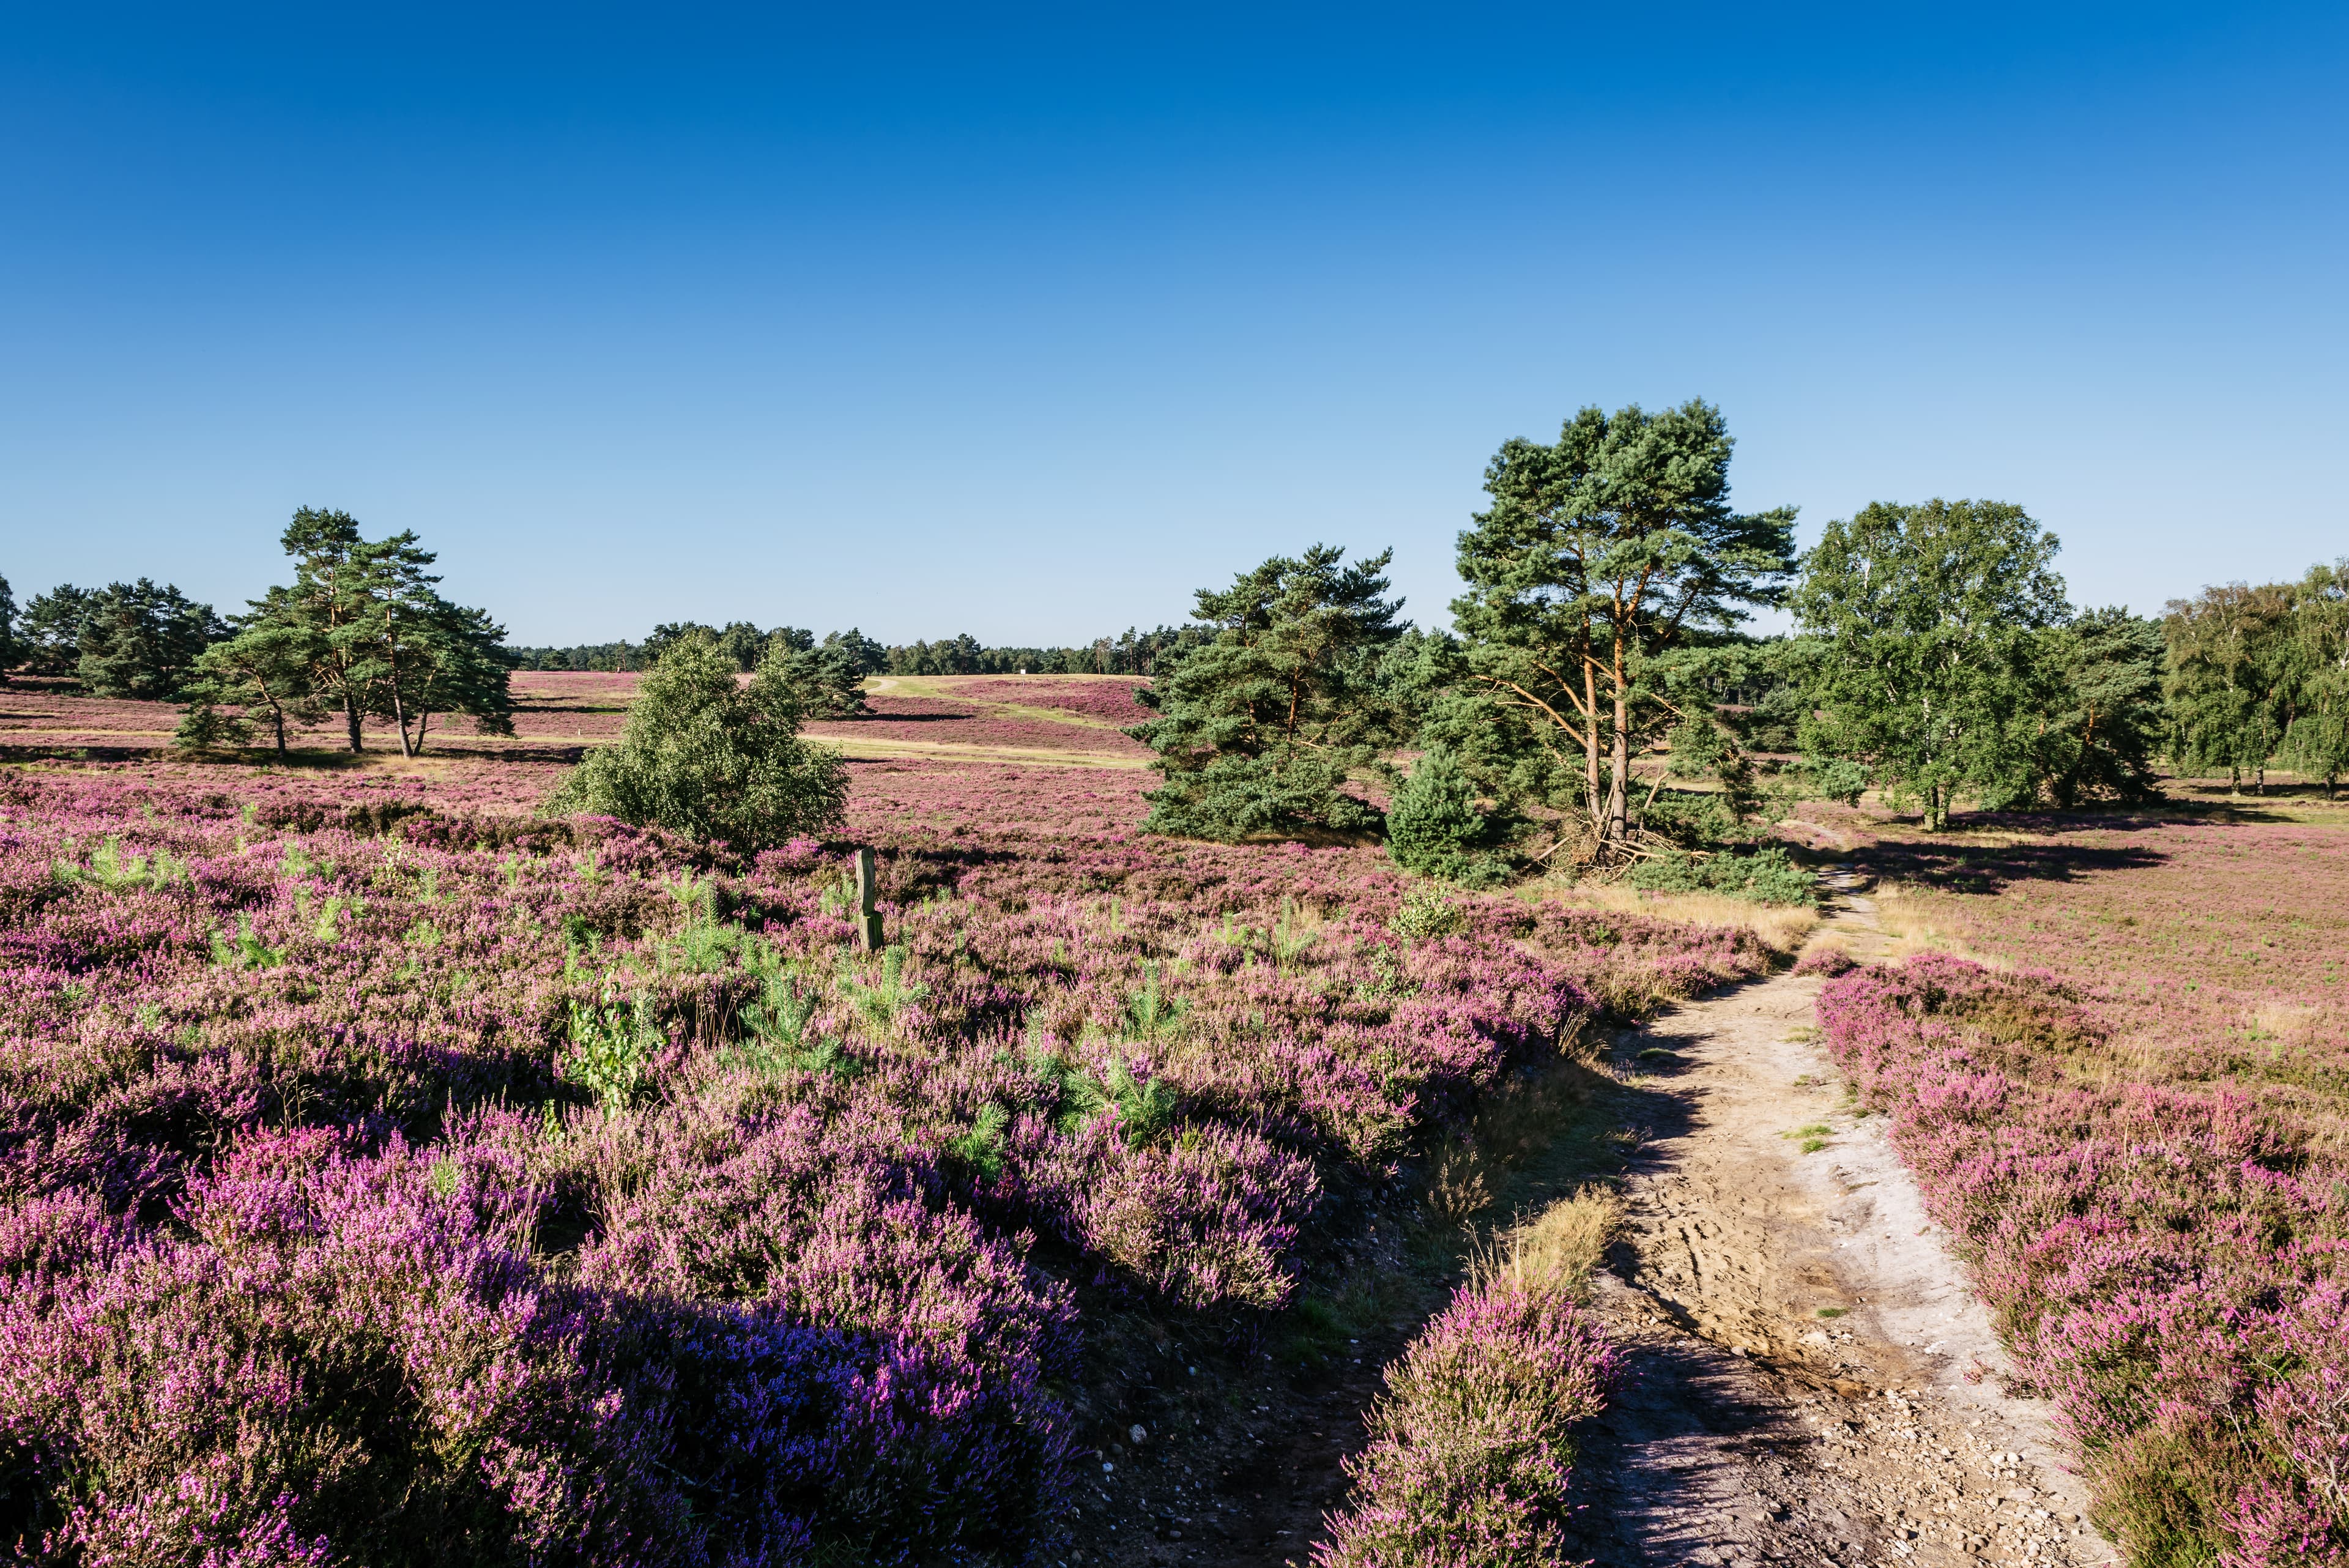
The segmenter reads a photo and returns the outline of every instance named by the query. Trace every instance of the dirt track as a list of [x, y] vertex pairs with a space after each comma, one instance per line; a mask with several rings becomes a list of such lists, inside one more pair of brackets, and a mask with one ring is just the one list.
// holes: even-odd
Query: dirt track
[[[1780, 973], [1682, 1006], [1611, 1044], [1622, 1115], [1640, 1140], [1625, 1171], [1626, 1233], [1595, 1283], [1595, 1304], [1634, 1368], [1630, 1385], [1588, 1431], [1578, 1472], [1577, 1554], [1609, 1568], [1671, 1564], [2033, 1564], [2075, 1568], [2119, 1561], [2083, 1519], [2087, 1501], [2052, 1437], [2045, 1406], [2000, 1392], [1996, 1337], [1875, 1121], [1848, 1110], [1831, 1066], [1810, 1041], [1819, 981]], [[1132, 1568], [1302, 1568], [1326, 1513], [1345, 1500], [1342, 1457], [1360, 1449], [1381, 1366], [1407, 1342], [1417, 1323], [1398, 1322], [1310, 1386], [1268, 1377], [1195, 1443], [1126, 1452], [1087, 1490], [1068, 1562]], [[1882, 950], [1870, 901], [1847, 889], [1815, 940], [1839, 941], [1863, 961]]]
[[[1605, 1564], [1812, 1563], [2092, 1564], [2117, 1560], [2082, 1519], [2086, 1498], [2062, 1464], [2044, 1406], [2001, 1394], [1994, 1334], [1875, 1122], [1853, 1116], [1809, 1035], [1818, 981], [1782, 974], [1688, 1004], [1617, 1042], [1616, 1060], [1640, 1075], [1631, 1096], [1648, 1120], [1626, 1186], [1630, 1224], [1597, 1295], [1612, 1332], [1632, 1350], [1637, 1381], [1590, 1434], [1578, 1481], [1585, 1487], [1580, 1550]], [[1881, 946], [1868, 900], [1848, 893], [1823, 932], [1865, 960]]]

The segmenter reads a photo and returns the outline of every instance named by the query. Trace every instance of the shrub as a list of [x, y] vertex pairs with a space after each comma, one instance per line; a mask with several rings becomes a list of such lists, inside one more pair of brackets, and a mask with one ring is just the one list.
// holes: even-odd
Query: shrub
[[1423, 755], [1396, 793], [1387, 813], [1388, 848], [1392, 857], [1407, 870], [1475, 886], [1486, 886], [1507, 878], [1507, 867], [1495, 857], [1474, 852], [1489, 829], [1487, 820], [1475, 808], [1474, 785], [1450, 750], [1437, 745]]
[[200, 753], [247, 743], [250, 738], [250, 724], [240, 716], [224, 713], [210, 701], [197, 701], [187, 710], [174, 733], [174, 749], [186, 753]]
[[1632, 885], [1644, 890], [1666, 892], [1716, 892], [1768, 905], [1806, 905], [1816, 903], [1816, 876], [1793, 863], [1784, 850], [1773, 846], [1744, 856], [1718, 855], [1701, 859], [1677, 850], [1640, 864], [1631, 873]]
[[792, 672], [774, 650], [746, 687], [711, 639], [702, 635], [676, 644], [647, 671], [618, 742], [593, 753], [564, 778], [546, 805], [550, 812], [605, 815], [638, 826], [657, 826], [700, 841], [720, 840], [745, 853], [780, 846], [797, 836], [837, 826], [843, 819], [848, 778], [837, 752], [804, 742], [798, 732], [802, 713]]
[[1464, 1290], [1387, 1373], [1388, 1392], [1371, 1415], [1372, 1441], [1347, 1468], [1356, 1490], [1348, 1509], [1332, 1521], [1331, 1541], [1315, 1550], [1316, 1568], [1415, 1568], [1422, 1564], [1475, 1563], [1480, 1568], [1541, 1568], [1560, 1562], [1576, 1424], [1603, 1408], [1621, 1360], [1564, 1291], [1548, 1282], [1505, 1276]]
[[1344, 834], [1373, 832], [1381, 819], [1376, 808], [1340, 789], [1349, 777], [1344, 768], [1309, 753], [1281, 757], [1226, 754], [1172, 778], [1165, 786], [1148, 796], [1152, 808], [1144, 830], [1170, 836], [1230, 842], [1322, 831]]
[[1812, 789], [1820, 797], [1855, 807], [1868, 785], [1868, 774], [1863, 764], [1846, 759], [1810, 759], [1803, 766], [1810, 777]]

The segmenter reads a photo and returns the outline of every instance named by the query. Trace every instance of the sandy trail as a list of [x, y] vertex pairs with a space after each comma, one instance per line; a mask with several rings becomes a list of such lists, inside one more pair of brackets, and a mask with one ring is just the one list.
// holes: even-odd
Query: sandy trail
[[[2064, 1468], [2044, 1404], [2003, 1397], [1994, 1374], [2003, 1362], [1986, 1313], [1972, 1297], [1876, 1120], [1851, 1114], [1826, 1060], [1809, 1041], [1818, 980], [1781, 974], [1689, 1003], [1615, 1042], [1615, 1061], [1633, 1073], [1647, 1124], [1627, 1180], [1628, 1225], [1596, 1301], [1637, 1369], [1633, 1385], [1591, 1431], [1577, 1483], [1585, 1489], [1579, 1550], [1605, 1564], [1791, 1563], [2104, 1564], [2118, 1558], [2085, 1521], [2085, 1495]], [[1843, 893], [1824, 930], [1865, 960], [1883, 950], [1871, 904], [1841, 877]]]

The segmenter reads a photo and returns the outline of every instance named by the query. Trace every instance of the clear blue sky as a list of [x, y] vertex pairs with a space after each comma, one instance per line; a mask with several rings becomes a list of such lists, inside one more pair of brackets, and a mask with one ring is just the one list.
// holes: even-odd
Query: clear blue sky
[[1413, 615], [1440, 620], [1485, 460], [1507, 435], [1549, 437], [1574, 407], [1711, 398], [1738, 435], [1737, 499], [1801, 506], [1806, 533], [1870, 500], [1976, 495], [2020, 501], [2060, 534], [2075, 599], [2149, 608], [2212, 579], [2277, 577], [2346, 552], [2349, 11], [2338, 5], [1886, 6], [981, 7], [13, 6], [0, 37], [0, 568], [18, 593], [148, 574], [232, 608], [280, 573], [274, 536], [296, 504], [338, 507], [437, 546], [455, 597], [492, 607], [521, 642], [605, 640], [678, 617], [1042, 642], [1184, 617], [1193, 588], [1315, 540], [1394, 549]]

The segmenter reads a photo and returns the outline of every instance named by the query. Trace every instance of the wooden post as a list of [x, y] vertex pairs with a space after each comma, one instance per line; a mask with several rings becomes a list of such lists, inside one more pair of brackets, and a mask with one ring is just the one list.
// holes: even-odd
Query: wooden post
[[880, 950], [884, 944], [883, 920], [875, 907], [877, 897], [877, 882], [874, 852], [869, 847], [859, 847], [855, 854], [855, 866], [860, 935], [863, 947], [869, 951]]

